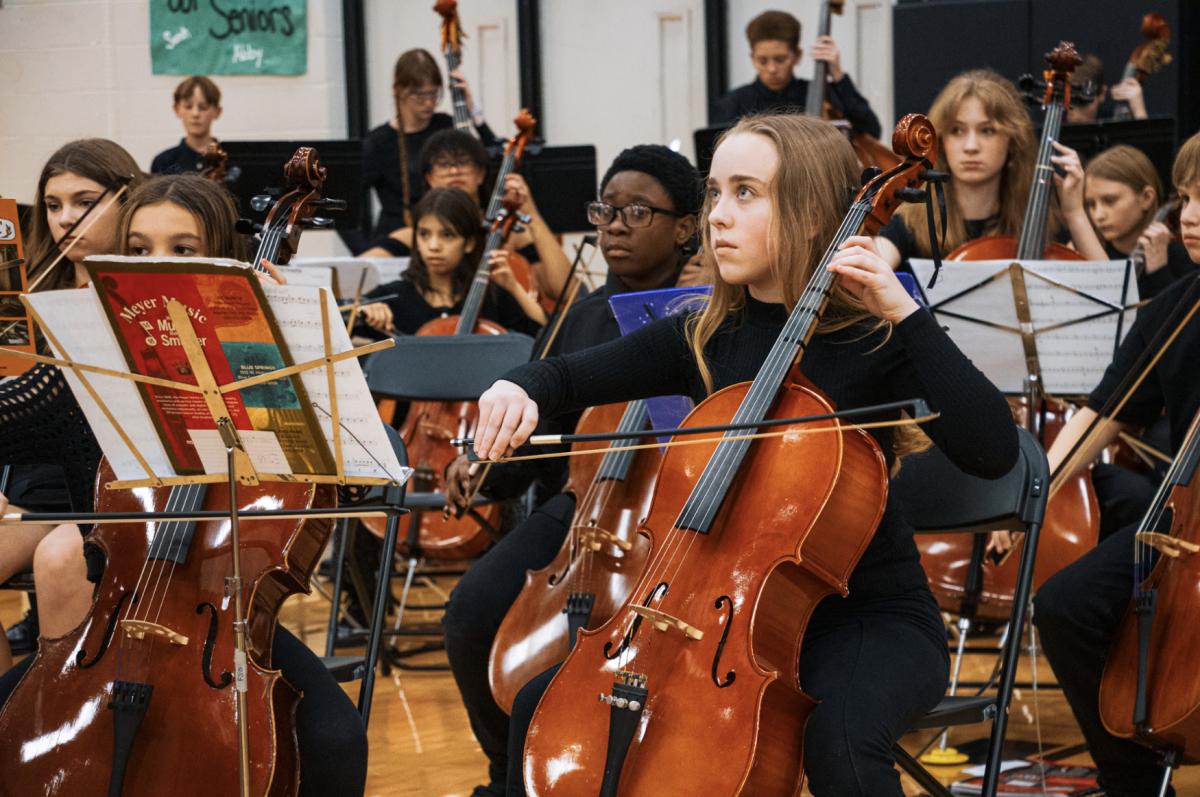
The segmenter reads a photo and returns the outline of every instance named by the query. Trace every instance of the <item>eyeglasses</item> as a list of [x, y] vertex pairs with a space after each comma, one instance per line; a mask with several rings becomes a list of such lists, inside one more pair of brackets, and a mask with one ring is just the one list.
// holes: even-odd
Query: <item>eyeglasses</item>
[[655, 213], [660, 213], [678, 218], [685, 215], [676, 211], [639, 204], [629, 204], [625, 206], [617, 207], [601, 202], [590, 202], [585, 206], [589, 222], [598, 227], [606, 226], [612, 223], [615, 217], [619, 212], [623, 225], [632, 228], [644, 228], [651, 225]]
[[466, 159], [441, 159], [430, 162], [430, 168], [431, 172], [445, 173], [453, 171], [460, 171], [464, 172], [476, 167], [476, 162], [466, 157]]
[[440, 102], [443, 92], [441, 88], [433, 90], [419, 91], [413, 91], [409, 92], [408, 97], [419, 101], [436, 103]]

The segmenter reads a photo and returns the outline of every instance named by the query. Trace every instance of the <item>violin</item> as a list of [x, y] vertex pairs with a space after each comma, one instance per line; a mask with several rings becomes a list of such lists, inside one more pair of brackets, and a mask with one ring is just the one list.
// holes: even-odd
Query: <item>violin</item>
[[[527, 573], [525, 586], [498, 629], [489, 659], [489, 682], [497, 704], [509, 714], [518, 691], [534, 677], [565, 660], [581, 629], [595, 630], [605, 623], [625, 602], [646, 561], [649, 547], [646, 539], [638, 535], [637, 526], [648, 511], [661, 457], [655, 448], [632, 451], [608, 451], [602, 456], [572, 456], [569, 479], [563, 491], [575, 494], [577, 506], [566, 540], [553, 561], [545, 568]], [[636, 431], [647, 427], [647, 412], [644, 400], [589, 408], [583, 413], [575, 431], [580, 434]], [[572, 444], [572, 451], [583, 451], [603, 446], [603, 442]], [[640, 443], [654, 443], [649, 436]]]
[[226, 178], [226, 171], [228, 154], [221, 146], [219, 142], [214, 139], [208, 146], [203, 154], [205, 168], [201, 171], [201, 175], [216, 182], [224, 182]]
[[[1072, 44], [1064, 42], [1046, 57], [1051, 67], [1045, 74], [1043, 101], [1045, 116], [1032, 184], [1020, 236], [985, 236], [963, 244], [945, 258], [952, 261], [1007, 259], [1036, 260], [1084, 260], [1078, 252], [1055, 242], [1046, 245], [1046, 224], [1053, 187], [1052, 141], [1057, 140], [1071, 95], [1070, 74], [1081, 61]], [[978, 569], [983, 547], [969, 535], [929, 535], [915, 537], [930, 586], [944, 612], [1001, 622], [1010, 616], [1020, 557], [1010, 555], [1002, 564]], [[1099, 505], [1088, 470], [1082, 472], [1053, 495], [1048, 504], [1033, 577], [1033, 589], [1096, 545], [1099, 532]], [[1076, 410], [1068, 402], [1042, 395], [1031, 412], [1028, 397], [1010, 398], [1015, 420], [1036, 433], [1047, 449]]]
[[[462, 32], [457, 7], [457, 0], [438, 0], [433, 9], [442, 17], [441, 38], [442, 51], [447, 61], [448, 71], [452, 72], [459, 69], [461, 64], [461, 39], [466, 37]], [[451, 89], [454, 123], [454, 129], [478, 135], [472, 123], [471, 114], [468, 108], [463, 88], [451, 78]]]
[[[483, 254], [460, 315], [443, 317], [427, 322], [416, 332], [418, 336], [505, 334], [506, 330], [497, 323], [479, 317], [491, 273], [487, 253], [502, 247], [518, 221], [516, 197], [504, 191], [504, 178], [516, 168], [531, 138], [536, 122], [526, 109], [514, 119], [518, 132], [508, 143], [487, 215], [490, 227]], [[472, 435], [478, 418], [477, 402], [414, 402], [400, 431], [415, 471], [412, 490], [445, 493], [444, 474], [446, 466], [459, 454], [449, 440]], [[438, 517], [433, 513], [424, 513], [420, 520], [420, 547], [427, 557], [443, 559], [466, 559], [481, 553], [490, 540], [487, 530], [471, 518], [456, 519]], [[386, 523], [377, 518], [363, 518], [363, 524], [377, 536], [383, 537]], [[494, 505], [479, 510], [489, 523], [499, 518], [500, 507]], [[514, 270], [519, 281], [522, 277]]]
[[[1173, 60], [1172, 56], [1167, 52], [1170, 42], [1170, 26], [1163, 14], [1151, 12], [1143, 16], [1141, 31], [1144, 39], [1133, 51], [1123, 70], [1122, 79], [1134, 78], [1143, 86], [1148, 75], [1156, 73]], [[1116, 100], [1114, 111], [1113, 120], [1128, 120], [1134, 118], [1128, 100]]]
[[[1195, 477], [1200, 449], [1200, 414], [1196, 415], [1180, 448], [1136, 532], [1133, 561], [1135, 585], [1132, 600], [1108, 654], [1099, 690], [1099, 714], [1106, 729], [1115, 736], [1132, 739], [1157, 750], [1171, 767], [1200, 761], [1200, 680], [1196, 679], [1194, 631], [1200, 607], [1196, 599], [1200, 582], [1200, 481]], [[1154, 548], [1162, 554], [1150, 569]], [[1164, 530], [1162, 521], [1169, 516], [1171, 525]]]
[[[854, 131], [848, 122], [825, 99], [828, 77], [828, 66], [826, 62], [814, 60], [814, 75], [809, 84], [805, 110], [829, 121], [844, 132], [851, 144], [863, 167], [877, 167], [885, 170], [893, 168], [902, 162], [896, 154], [877, 139], [867, 134]], [[822, 0], [818, 18], [818, 38], [831, 34], [831, 18], [833, 14], [841, 15], [844, 10], [845, 0]]]
[[[87, 539], [105, 553], [106, 567], [87, 618], [66, 637], [41, 640], [33, 662], [0, 714], [0, 797], [67, 794], [154, 795], [240, 794], [234, 618], [225, 579], [232, 574], [230, 520], [223, 521], [97, 524]], [[246, 670], [250, 794], [277, 797], [295, 796], [299, 783], [299, 760], [294, 723], [299, 694], [273, 667], [271, 647], [280, 607], [289, 595], [306, 591], [332, 529], [331, 520], [242, 519], [240, 526], [242, 573], [245, 584], [248, 658]], [[225, 483], [117, 490], [105, 489], [117, 477], [103, 460], [96, 481], [96, 512], [190, 512], [230, 508], [229, 486]], [[298, 482], [266, 482], [237, 489], [240, 510], [320, 508], [336, 506], [336, 487]], [[324, 175], [315, 151], [303, 147], [287, 166], [290, 172], [304, 164], [308, 174]], [[272, 211], [272, 218], [288, 219], [285, 196]], [[294, 224], [293, 246], [303, 224]]]
[[[579, 630], [578, 641], [538, 705], [526, 742], [523, 775], [530, 795], [600, 795], [608, 797], [670, 793], [716, 795], [798, 794], [803, 780], [803, 729], [816, 704], [798, 682], [799, 643], [815, 604], [830, 594], [846, 595], [848, 579], [882, 517], [888, 490], [887, 464], [877, 442], [864, 431], [831, 418], [805, 427], [832, 429], [831, 433], [775, 436], [751, 441], [734, 430], [693, 445], [669, 447], [661, 462], [649, 513], [640, 530], [649, 538], [650, 558], [628, 601], [596, 631]], [[753, 382], [726, 387], [707, 398], [684, 420], [684, 427], [724, 426], [828, 413], [832, 403], [804, 378], [797, 364], [836, 279], [825, 267], [843, 242], [861, 228], [877, 232], [936, 161], [937, 134], [926, 118], [909, 114], [897, 126], [892, 142], [905, 163], [874, 178], [861, 190]], [[804, 479], [780, 478], [795, 471], [803, 463]]]

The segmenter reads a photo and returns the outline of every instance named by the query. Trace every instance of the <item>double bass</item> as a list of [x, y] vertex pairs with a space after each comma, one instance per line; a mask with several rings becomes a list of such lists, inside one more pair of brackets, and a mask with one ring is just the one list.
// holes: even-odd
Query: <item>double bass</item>
[[[460, 68], [461, 40], [466, 35], [462, 33], [457, 7], [457, 0], [438, 0], [433, 9], [442, 17], [441, 39], [442, 51], [447, 61], [448, 71], [453, 72]], [[468, 109], [463, 88], [451, 79], [451, 90], [454, 124], [454, 129], [478, 135], [472, 123], [471, 114]]]
[[[848, 122], [838, 112], [833, 110], [825, 98], [828, 79], [828, 63], [814, 60], [814, 76], [809, 83], [806, 105], [807, 112], [825, 118], [846, 134], [863, 167], [877, 167], [885, 170], [893, 168], [902, 162], [895, 153], [871, 135], [854, 131]], [[822, 0], [818, 18], [817, 39], [831, 34], [832, 14], [842, 15], [846, 0]]]
[[[827, 434], [785, 434], [753, 441], [735, 431], [668, 449], [661, 462], [651, 508], [641, 530], [650, 538], [651, 558], [628, 600], [598, 631], [584, 631], [536, 710], [525, 746], [524, 779], [530, 795], [600, 795], [608, 797], [670, 793], [716, 795], [799, 794], [803, 773], [803, 736], [808, 717], [817, 704], [798, 683], [799, 644], [814, 606], [829, 594], [847, 594], [847, 581], [882, 517], [888, 490], [887, 464], [877, 442], [864, 431], [832, 419], [806, 424]], [[909, 114], [897, 127], [892, 142], [905, 163], [872, 179], [858, 195], [753, 382], [726, 387], [707, 398], [683, 421], [685, 427], [751, 423], [830, 412], [831, 403], [800, 374], [798, 363], [836, 278], [825, 268], [843, 242], [863, 227], [875, 232], [919, 182], [936, 157], [936, 133], [926, 118]], [[803, 462], [804, 479], [779, 478], [794, 471]]]
[[[502, 326], [479, 316], [491, 274], [487, 253], [502, 246], [519, 219], [513, 199], [504, 192], [504, 180], [517, 166], [530, 140], [536, 122], [526, 109], [514, 119], [518, 132], [508, 143], [487, 214], [491, 226], [476, 274], [466, 297], [461, 315], [438, 318], [424, 324], [417, 332], [417, 336], [437, 336], [506, 333]], [[412, 489], [425, 492], [445, 492], [444, 469], [460, 452], [449, 443], [452, 439], [471, 436], [479, 416], [476, 402], [451, 402], [413, 402], [400, 431], [415, 471]], [[467, 559], [483, 551], [491, 539], [486, 529], [472, 518], [445, 518], [434, 513], [423, 513], [420, 519], [419, 544], [423, 555], [438, 559]], [[363, 524], [375, 535], [382, 537], [386, 526], [379, 518], [363, 518]], [[493, 525], [499, 514], [499, 507], [494, 505], [481, 509], [480, 514]], [[522, 275], [514, 269], [514, 273], [520, 281]]]
[[[238, 794], [240, 785], [233, 615], [225, 580], [232, 574], [230, 520], [225, 521], [98, 524], [87, 539], [105, 553], [106, 567], [88, 615], [75, 630], [58, 639], [42, 639], [30, 667], [0, 712], [0, 796], [9, 797], [73, 794], [126, 796]], [[272, 665], [271, 645], [281, 604], [293, 593], [306, 592], [331, 530], [331, 520], [242, 519], [240, 529], [249, 657], [246, 667], [250, 794], [291, 797], [299, 785], [299, 762], [294, 723], [299, 695]], [[102, 462], [96, 481], [97, 512], [181, 512], [229, 509], [228, 484], [193, 484], [167, 488], [105, 489], [116, 477], [107, 462]], [[276, 205], [267, 229], [297, 228], [315, 211], [324, 170], [315, 151], [304, 147], [286, 166], [286, 176], [295, 189]], [[335, 486], [296, 482], [266, 482], [237, 489], [240, 510], [319, 508], [336, 505]]]
[[[1084, 260], [1077, 251], [1055, 242], [1046, 243], [1047, 218], [1053, 191], [1052, 141], [1057, 140], [1071, 96], [1070, 74], [1081, 61], [1072, 44], [1064, 42], [1045, 57], [1051, 68], [1045, 72], [1044, 100], [1045, 118], [1038, 150], [1033, 183], [1019, 236], [984, 236], [963, 244], [944, 258], [949, 261], [1004, 260]], [[1018, 547], [1001, 565], [981, 567], [981, 584], [974, 583], [982, 555], [982, 543], [968, 535], [918, 535], [916, 539], [933, 594], [944, 611], [1002, 624], [1010, 615], [1020, 557]], [[1062, 485], [1049, 502], [1039, 543], [1033, 583], [1035, 591], [1046, 579], [1096, 546], [1099, 530], [1099, 507], [1088, 470]], [[1016, 421], [1034, 431], [1047, 449], [1076, 409], [1061, 400], [1040, 394], [1031, 413], [1028, 397], [1010, 399]]]
[[[565, 659], [582, 629], [597, 630], [625, 602], [646, 561], [648, 542], [636, 532], [639, 524], [648, 511], [660, 459], [657, 449], [609, 451], [602, 456], [572, 456], [568, 481], [563, 490], [577, 495], [576, 509], [566, 540], [553, 561], [544, 569], [527, 572], [525, 585], [498, 629], [489, 658], [489, 681], [496, 703], [509, 714], [518, 691], [536, 676]], [[638, 431], [647, 427], [647, 412], [644, 400], [586, 409], [575, 430], [580, 434]], [[573, 452], [599, 447], [600, 443], [574, 443]], [[639, 443], [653, 443], [648, 436]]]

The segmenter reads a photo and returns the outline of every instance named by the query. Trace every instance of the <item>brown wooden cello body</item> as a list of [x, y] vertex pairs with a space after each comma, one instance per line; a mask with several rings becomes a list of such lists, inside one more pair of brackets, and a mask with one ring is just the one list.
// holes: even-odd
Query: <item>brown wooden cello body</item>
[[[638, 534], [638, 526], [648, 512], [660, 459], [657, 448], [625, 452], [608, 452], [604, 457], [580, 456], [571, 458], [570, 477], [563, 491], [575, 494], [577, 504], [570, 531], [554, 562], [540, 570], [527, 572], [525, 586], [499, 628], [491, 651], [489, 679], [494, 698], [508, 713], [519, 690], [534, 677], [565, 660], [572, 646], [572, 626], [593, 630], [600, 627], [625, 603], [646, 561], [650, 543]], [[630, 431], [645, 427], [645, 405], [641, 401], [589, 408], [581, 417], [576, 432], [584, 434], [618, 430], [640, 420]], [[574, 443], [573, 450], [600, 448], [602, 443]], [[637, 443], [653, 445], [653, 438], [641, 438]]]
[[[1139, 578], [1135, 563], [1148, 567], [1152, 545], [1163, 552], [1143, 583], [1135, 583], [1134, 597], [1109, 652], [1100, 687], [1099, 710], [1104, 727], [1116, 736], [1138, 740], [1162, 752], [1172, 751], [1179, 756], [1176, 764], [1200, 764], [1200, 649], [1195, 631], [1200, 625], [1200, 481], [1197, 477], [1197, 461], [1200, 450], [1200, 415], [1196, 418], [1151, 507], [1138, 530], [1138, 539], [1129, 564]], [[1147, 624], [1145, 658], [1140, 655], [1139, 637]], [[1163, 530], [1157, 522], [1170, 511], [1170, 530]], [[1144, 715], [1137, 709], [1144, 704]]]
[[[177, 533], [178, 524], [100, 524], [87, 538], [105, 553], [107, 565], [90, 612], [82, 624], [65, 637], [41, 640], [34, 662], [0, 712], [0, 796], [108, 795], [114, 764], [114, 712], [108, 708], [116, 682], [144, 681], [154, 686], [142, 724], [134, 737], [121, 796], [132, 797], [238, 794], [239, 766], [234, 670], [233, 607], [224, 608], [225, 578], [231, 574], [229, 520], [196, 524], [183, 563], [150, 558], [154, 537]], [[329, 538], [330, 520], [242, 520], [240, 529], [250, 648], [248, 703], [252, 795], [295, 795], [299, 766], [293, 720], [299, 694], [272, 668], [271, 647], [280, 605], [291, 594], [308, 591], [309, 579]], [[102, 486], [116, 477], [105, 462], [98, 477], [97, 511], [149, 512], [229, 509], [228, 486], [212, 484], [195, 507], [185, 503], [201, 486], [110, 491]], [[238, 489], [241, 510], [300, 508], [335, 505], [334, 487], [295, 483], [274, 483]], [[184, 645], [150, 634], [141, 639], [127, 636], [122, 620], [149, 620], [187, 638]]]

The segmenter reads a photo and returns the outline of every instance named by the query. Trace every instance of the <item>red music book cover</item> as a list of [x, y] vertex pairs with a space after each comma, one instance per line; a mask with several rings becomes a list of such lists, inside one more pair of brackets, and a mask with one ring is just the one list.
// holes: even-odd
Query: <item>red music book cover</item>
[[[188, 258], [154, 260], [110, 257], [86, 259], [85, 264], [131, 370], [142, 375], [197, 385], [187, 356], [168, 313], [167, 302], [174, 298], [184, 306], [218, 385], [224, 385], [294, 365], [254, 271], [234, 261]], [[265, 473], [334, 474], [336, 467], [300, 379], [295, 375], [225, 394], [225, 404], [257, 471]], [[225, 451], [204, 398], [200, 394], [140, 384], [139, 390], [177, 473], [185, 475], [226, 471]]]
[[20, 295], [28, 290], [27, 270], [18, 218], [17, 204], [15, 200], [0, 198], [0, 348], [0, 377], [17, 375], [29, 369], [34, 362], [4, 355], [3, 348], [35, 353], [32, 318], [20, 300]]

